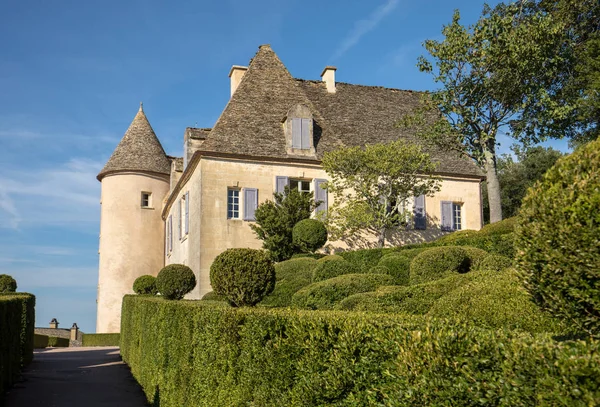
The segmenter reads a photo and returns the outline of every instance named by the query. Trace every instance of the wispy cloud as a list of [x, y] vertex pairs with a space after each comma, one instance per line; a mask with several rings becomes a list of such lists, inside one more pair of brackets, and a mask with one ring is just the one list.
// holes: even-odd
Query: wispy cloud
[[363, 36], [377, 27], [385, 17], [389, 15], [399, 4], [399, 0], [387, 0], [386, 2], [374, 10], [367, 18], [356, 22], [352, 30], [343, 41], [332, 57], [332, 60], [338, 59], [359, 42]]

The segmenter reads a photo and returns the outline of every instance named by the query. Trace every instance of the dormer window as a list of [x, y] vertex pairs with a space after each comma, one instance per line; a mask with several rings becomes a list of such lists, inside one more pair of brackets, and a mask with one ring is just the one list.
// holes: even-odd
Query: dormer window
[[312, 113], [308, 107], [301, 104], [297, 104], [290, 109], [283, 121], [283, 125], [286, 138], [287, 149], [287, 153], [291, 155], [315, 156], [314, 135], [314, 123]]

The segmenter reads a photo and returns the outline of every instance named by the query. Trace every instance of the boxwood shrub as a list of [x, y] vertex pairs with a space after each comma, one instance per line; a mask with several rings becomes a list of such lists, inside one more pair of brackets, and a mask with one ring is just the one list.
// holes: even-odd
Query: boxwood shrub
[[317, 282], [303, 288], [294, 294], [292, 298], [292, 306], [299, 308], [316, 309], [331, 309], [336, 303], [349, 296], [356, 293], [372, 291], [379, 286], [392, 284], [393, 279], [390, 275], [374, 274], [346, 274], [323, 281]]
[[460, 321], [443, 322], [415, 316], [324, 311], [320, 312], [276, 309], [215, 307], [201, 301], [164, 301], [158, 297], [125, 296], [122, 317], [121, 354], [152, 405], [171, 406], [397, 406], [593, 406], [600, 398], [600, 347], [597, 341], [556, 342], [548, 335], [534, 335], [503, 330], [485, 330]]
[[156, 279], [156, 288], [164, 298], [171, 300], [181, 300], [184, 296], [195, 288], [196, 284], [196, 279], [194, 273], [188, 266], [181, 264], [170, 264], [161, 269]]
[[371, 268], [377, 265], [379, 261], [384, 254], [390, 251], [390, 249], [385, 249], [377, 248], [375, 249], [364, 249], [353, 251], [341, 252], [340, 256], [357, 267], [360, 272], [367, 272]]
[[323, 222], [315, 219], [304, 219], [295, 224], [292, 231], [292, 238], [293, 244], [299, 248], [304, 252], [313, 252], [324, 246], [328, 238], [327, 230]]
[[217, 256], [210, 267], [210, 281], [215, 293], [226, 297], [231, 305], [238, 306], [254, 306], [273, 290], [275, 286], [275, 269], [268, 252], [261, 250], [237, 248], [227, 250]]
[[522, 287], [513, 268], [502, 272], [492, 271], [484, 271], [477, 273], [478, 277], [444, 296], [434, 303], [429, 312], [430, 316], [465, 320], [480, 326], [492, 329], [518, 329], [530, 332], [549, 332], [562, 334], [567, 333], [563, 327], [531, 301], [528, 294]]
[[510, 259], [504, 256], [494, 254], [490, 254], [490, 255], [483, 259], [483, 261], [479, 264], [478, 269], [483, 270], [489, 270], [498, 272], [509, 268], [513, 266], [513, 261]]
[[84, 333], [82, 339], [82, 346], [92, 347], [109, 346], [120, 346], [120, 333], [104, 333], [88, 334]]
[[61, 347], [69, 347], [71, 341], [67, 338], [49, 336], [45, 335], [35, 334], [34, 337], [34, 348]]
[[339, 261], [330, 261], [320, 262], [314, 267], [312, 275], [312, 282], [317, 282], [325, 280], [342, 275], [347, 274], [355, 274], [360, 272], [359, 268], [353, 264], [345, 260]]
[[342, 256], [333, 254], [335, 255], [328, 255], [321, 257], [318, 259], [316, 260], [320, 263], [331, 261], [345, 260], [344, 259]]
[[12, 293], [16, 292], [17, 287], [17, 283], [15, 279], [11, 276], [6, 274], [0, 274], [0, 294], [5, 293]]
[[136, 294], [141, 295], [156, 295], [158, 291], [156, 285], [156, 277], [149, 275], [144, 275], [137, 278], [134, 282], [133, 286], [133, 290]]
[[204, 294], [201, 300], [206, 301], [227, 301], [227, 298], [224, 296], [217, 294], [213, 291], [207, 292], [209, 293]]
[[443, 278], [455, 273], [465, 273], [469, 271], [470, 261], [466, 250], [460, 247], [446, 246], [431, 248], [421, 253], [412, 260], [410, 266], [410, 284], [414, 285]]
[[312, 273], [317, 263], [313, 258], [297, 258], [275, 264], [276, 280], [275, 289], [261, 301], [261, 305], [272, 307], [281, 307], [290, 306], [293, 294], [302, 288], [310, 284], [312, 280]]
[[560, 159], [545, 175], [542, 180], [532, 187], [523, 201], [519, 216], [519, 225], [516, 232], [516, 245], [519, 249], [517, 264], [522, 274], [525, 286], [539, 305], [593, 335], [600, 338], [600, 148], [600, 138], [578, 149], [570, 155]]
[[378, 267], [384, 267], [388, 270], [388, 274], [394, 278], [394, 285], [409, 285], [410, 260], [406, 257], [399, 253], [394, 253], [383, 256], [378, 263]]
[[469, 259], [469, 270], [478, 270], [481, 264], [490, 254], [484, 250], [478, 248], [467, 246], [461, 246], [462, 249], [465, 250]]
[[0, 397], [18, 379], [22, 367], [28, 364], [33, 359], [34, 339], [35, 307], [35, 298], [33, 295], [24, 293], [11, 293], [7, 294], [0, 294]]

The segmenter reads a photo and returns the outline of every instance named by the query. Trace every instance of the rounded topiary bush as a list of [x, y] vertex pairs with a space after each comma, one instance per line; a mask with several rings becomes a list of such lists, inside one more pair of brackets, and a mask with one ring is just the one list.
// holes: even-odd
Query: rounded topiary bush
[[210, 282], [215, 293], [226, 297], [233, 306], [252, 306], [258, 303], [268, 294], [272, 292], [275, 286], [275, 269], [268, 252], [260, 250], [241, 248], [227, 250], [216, 257], [210, 268]]
[[506, 234], [514, 232], [515, 227], [517, 223], [517, 216], [504, 219], [501, 221], [489, 224], [484, 226], [478, 233], [480, 235], [497, 235]]
[[292, 305], [299, 308], [314, 309], [332, 309], [336, 303], [351, 295], [359, 293], [373, 291], [378, 287], [384, 285], [389, 285], [393, 282], [393, 278], [389, 275], [375, 274], [347, 274], [312, 284], [300, 290], [293, 295], [292, 300]]
[[171, 300], [181, 300], [184, 296], [195, 288], [196, 284], [196, 279], [194, 273], [188, 266], [181, 264], [171, 264], [164, 267], [158, 274], [156, 278], [156, 287], [159, 293], [165, 298]]
[[311, 258], [317, 260], [327, 256], [326, 254], [320, 253], [295, 253], [297, 254], [292, 255], [291, 259], [302, 258]]
[[515, 233], [515, 246], [517, 250], [516, 264], [522, 276], [525, 287], [531, 294], [535, 302], [552, 313], [568, 320], [589, 334], [600, 336], [600, 243], [600, 168], [600, 138], [578, 149], [570, 155], [559, 160], [554, 167], [550, 168], [543, 178], [530, 189], [522, 204]]
[[465, 250], [469, 259], [469, 270], [478, 270], [481, 264], [490, 254], [486, 251], [482, 249], [477, 248], [468, 246], [461, 246], [462, 249]]
[[512, 260], [502, 255], [490, 254], [480, 262], [478, 270], [485, 270], [494, 271], [498, 272], [506, 269], [512, 267]]
[[528, 294], [522, 287], [514, 270], [507, 270], [502, 272], [484, 271], [468, 273], [478, 277], [444, 296], [435, 302], [428, 313], [430, 317], [460, 319], [489, 329], [517, 329], [532, 332], [551, 332], [560, 334], [565, 332], [558, 322], [542, 311], [530, 299]]
[[448, 246], [431, 248], [419, 254], [411, 261], [410, 268], [410, 284], [413, 285], [435, 280], [443, 278], [455, 273], [464, 273], [469, 271], [470, 261], [467, 251], [460, 247]]
[[134, 282], [133, 286], [133, 290], [136, 294], [143, 295], [156, 295], [157, 293], [156, 281], [156, 277], [149, 275], [144, 275], [137, 278]]
[[368, 274], [385, 274], [389, 275], [390, 271], [387, 267], [381, 266], [375, 266], [370, 269], [369, 268]]
[[312, 272], [317, 263], [316, 259], [310, 258], [295, 258], [275, 264], [276, 282], [275, 289], [261, 301], [261, 305], [272, 307], [284, 307], [290, 305], [293, 294], [302, 288], [310, 284], [312, 279]]
[[213, 291], [207, 292], [209, 293], [204, 294], [201, 300], [206, 301], [227, 301], [227, 298], [223, 296], [217, 294]]
[[318, 263], [322, 263], [332, 261], [344, 261], [344, 259], [342, 256], [333, 254], [335, 255], [327, 255], [318, 259], [317, 260]]
[[326, 227], [321, 221], [314, 219], [305, 219], [298, 222], [292, 229], [293, 244], [305, 252], [313, 252], [324, 246], [327, 241], [328, 236]]
[[17, 283], [15, 279], [11, 276], [6, 274], [0, 274], [0, 293], [5, 293], [16, 292], [17, 287]]
[[312, 278], [312, 282], [317, 282], [325, 280], [342, 275], [346, 274], [350, 274], [359, 273], [360, 269], [351, 263], [344, 260], [339, 261], [335, 260], [333, 261], [329, 261], [319, 262], [313, 270]]
[[409, 285], [409, 280], [410, 266], [411, 260], [399, 253], [385, 255], [379, 262], [377, 267], [384, 267], [388, 270], [388, 274], [394, 278], [394, 285]]

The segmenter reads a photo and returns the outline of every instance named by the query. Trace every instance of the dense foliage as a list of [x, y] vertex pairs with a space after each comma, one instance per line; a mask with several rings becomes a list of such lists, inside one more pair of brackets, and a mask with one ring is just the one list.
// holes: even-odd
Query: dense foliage
[[302, 251], [311, 253], [323, 247], [327, 241], [328, 237], [327, 230], [323, 222], [315, 219], [305, 219], [298, 222], [293, 228], [292, 232], [293, 240], [293, 244]]
[[227, 298], [224, 296], [218, 294], [213, 291], [211, 291], [203, 295], [202, 300], [205, 301], [227, 301]]
[[183, 297], [194, 289], [196, 285], [196, 279], [194, 273], [188, 266], [181, 264], [170, 264], [161, 269], [156, 278], [156, 288], [163, 297], [170, 300], [181, 300]]
[[120, 333], [106, 333], [88, 334], [84, 333], [82, 339], [82, 346], [88, 346], [92, 347], [97, 346], [120, 346]]
[[460, 247], [445, 246], [447, 247], [436, 247], [425, 251], [418, 255], [411, 261], [410, 268], [410, 284], [413, 285], [443, 278], [451, 275], [455, 273], [464, 273], [469, 272], [470, 262], [467, 251]]
[[517, 263], [523, 277], [523, 282], [537, 304], [593, 335], [600, 335], [600, 209], [600, 139], [581, 147], [569, 156], [562, 159], [546, 173], [544, 179], [532, 188], [524, 200], [516, 233]]
[[34, 348], [39, 349], [37, 348], [58, 347], [69, 347], [71, 341], [67, 338], [49, 336], [45, 335], [35, 334], [34, 337]]
[[255, 212], [255, 224], [250, 224], [250, 226], [259, 239], [263, 241], [263, 248], [269, 251], [275, 261], [280, 261], [290, 259], [292, 255], [301, 251], [293, 242], [293, 229], [296, 224], [302, 220], [310, 218], [312, 212], [317, 206], [313, 198], [312, 193], [301, 192], [295, 189], [291, 189], [286, 186], [283, 193], [274, 193], [274, 200], [261, 203], [257, 208]]
[[412, 406], [593, 406], [600, 397], [600, 351], [598, 342], [557, 342], [545, 334], [536, 336], [504, 330], [485, 330], [465, 323], [428, 320], [424, 317], [325, 311], [269, 310], [258, 308], [232, 308], [211, 306], [206, 302], [169, 302], [156, 297], [126, 296], [122, 313], [121, 354], [152, 404], [164, 407], [196, 406]]
[[393, 277], [383, 274], [346, 274], [312, 284], [296, 292], [292, 298], [292, 304], [294, 307], [310, 309], [332, 309], [336, 303], [353, 294], [375, 290], [379, 286], [393, 284]]
[[317, 282], [325, 280], [342, 275], [347, 274], [355, 274], [361, 272], [356, 266], [349, 262], [342, 259], [341, 260], [325, 261], [321, 261], [317, 263], [313, 270], [312, 279], [313, 282]]
[[17, 283], [15, 279], [11, 276], [6, 274], [0, 274], [0, 293], [12, 293], [16, 292], [17, 287]]
[[158, 291], [156, 285], [156, 278], [151, 275], [144, 275], [137, 278], [134, 282], [133, 286], [133, 290], [136, 294], [143, 295], [156, 295]]
[[317, 264], [316, 260], [312, 258], [297, 258], [275, 264], [276, 282], [274, 290], [261, 301], [261, 304], [266, 306], [283, 307], [291, 305], [292, 295], [312, 282], [312, 273]]
[[[409, 284], [410, 260], [399, 253], [391, 253], [383, 256], [376, 267], [383, 267], [387, 271], [383, 274], [387, 274], [393, 277], [393, 284], [401, 286]], [[368, 272], [373, 274], [373, 268]]]
[[512, 260], [502, 255], [490, 254], [482, 260], [480, 264], [478, 265], [477, 269], [482, 270], [496, 271], [497, 272], [510, 268], [513, 264]]
[[32, 294], [19, 293], [17, 294], [0, 294], [0, 397], [18, 379], [22, 367], [28, 364], [33, 359], [35, 312], [35, 298]]
[[210, 282], [215, 293], [226, 297], [232, 306], [253, 306], [259, 302], [268, 294], [272, 292], [275, 286], [275, 269], [268, 253], [261, 250], [236, 248], [238, 249], [229, 249], [217, 256], [210, 267]]
[[325, 152], [322, 161], [323, 168], [330, 178], [325, 188], [335, 196], [335, 202], [329, 209], [327, 216], [328, 228], [335, 240], [352, 240], [360, 230], [378, 235], [378, 247], [384, 247], [387, 232], [412, 221], [412, 213], [409, 209], [408, 200], [416, 196], [431, 195], [440, 189], [440, 178], [432, 174], [437, 167], [420, 145], [401, 140], [383, 144], [366, 145], [365, 147], [343, 147], [331, 152]]

